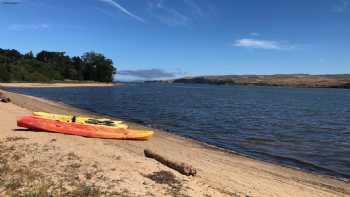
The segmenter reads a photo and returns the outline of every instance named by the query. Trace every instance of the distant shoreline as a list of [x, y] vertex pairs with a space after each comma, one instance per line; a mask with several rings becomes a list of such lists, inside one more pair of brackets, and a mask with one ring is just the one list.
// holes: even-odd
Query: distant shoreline
[[[274, 75], [233, 75], [211, 76], [206, 76], [186, 77], [172, 80], [168, 80], [158, 81], [164, 83], [172, 83], [195, 84], [200, 84], [223, 85], [242, 85], [265, 86], [273, 86], [292, 87], [315, 88], [335, 88], [350, 89], [350, 74], [326, 75], [318, 75], [296, 74], [278, 74]], [[156, 81], [147, 81], [150, 82], [158, 82]]]
[[30, 83], [24, 82], [22, 83], [0, 83], [0, 87], [9, 88], [50, 88], [69, 87], [107, 87], [116, 86], [119, 84], [115, 83], [109, 83], [91, 82], [87, 82], [67, 83], [63, 82], [51, 83]]

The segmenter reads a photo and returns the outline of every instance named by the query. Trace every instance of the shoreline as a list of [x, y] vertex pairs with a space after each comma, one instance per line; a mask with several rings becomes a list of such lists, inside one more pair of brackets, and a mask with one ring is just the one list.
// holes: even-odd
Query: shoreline
[[87, 82], [67, 83], [62, 82], [54, 83], [30, 83], [24, 82], [22, 83], [0, 83], [0, 89], [3, 88], [51, 88], [74, 87], [107, 87], [116, 86], [119, 85], [115, 83], [111, 83], [93, 82]]
[[346, 89], [350, 88], [350, 74], [339, 74], [319, 75], [297, 74], [276, 74], [274, 75], [224, 75], [202, 76], [186, 77], [178, 79], [159, 81], [165, 83], [202, 84], [221, 85], [241, 85], [264, 86], [290, 87], [313, 88], [325, 88]]
[[[84, 141], [84, 139], [98, 143], [103, 143], [102, 148], [118, 147], [128, 155], [134, 155], [143, 161], [150, 162], [158, 167], [162, 165], [148, 160], [143, 157], [143, 150], [146, 148], [157, 151], [164, 155], [171, 156], [177, 160], [187, 162], [191, 164], [198, 169], [198, 177], [189, 178], [191, 183], [189, 187], [197, 193], [203, 191], [214, 196], [218, 195], [223, 196], [284, 196], [350, 196], [350, 183], [341, 181], [330, 177], [309, 173], [263, 161], [258, 160], [200, 142], [162, 131], [156, 129], [156, 135], [150, 140], [145, 142], [131, 141], [119, 141], [95, 139], [78, 138]], [[8, 96], [9, 96], [14, 104], [23, 108], [28, 112], [33, 111], [44, 111], [58, 113], [62, 113], [87, 114], [97, 116], [97, 114], [63, 104], [31, 96], [3, 91]], [[130, 123], [130, 126], [136, 128], [145, 128], [144, 126], [134, 123]], [[73, 136], [59, 135], [62, 138], [77, 138]], [[200, 186], [205, 184], [205, 188], [211, 188], [210, 191]], [[77, 145], [72, 142], [72, 146]], [[183, 177], [180, 175], [176, 174], [176, 176]], [[54, 136], [58, 134], [50, 134]], [[167, 169], [163, 165], [162, 168]]]

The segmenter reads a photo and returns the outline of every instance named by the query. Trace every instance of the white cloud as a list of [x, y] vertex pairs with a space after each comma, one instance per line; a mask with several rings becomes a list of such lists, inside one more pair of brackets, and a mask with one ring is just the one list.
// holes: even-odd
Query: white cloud
[[268, 40], [262, 40], [246, 38], [244, 38], [235, 41], [234, 46], [239, 47], [251, 48], [264, 49], [268, 49], [275, 50], [284, 49], [287, 47], [282, 47], [280, 43], [276, 41]]
[[143, 23], [146, 21], [142, 18], [138, 16], [137, 16], [129, 11], [125, 8], [123, 7], [118, 3], [113, 0], [98, 0], [100, 1], [108, 4], [118, 9], [125, 14]]
[[288, 43], [284, 42], [284, 43], [277, 41], [271, 40], [267, 40], [248, 38], [243, 38], [235, 41], [235, 42], [233, 45], [237, 47], [252, 48], [258, 49], [275, 50], [290, 50], [298, 48], [298, 49], [308, 47], [308, 45], [292, 45]]
[[45, 24], [13, 24], [9, 26], [8, 29], [12, 31], [21, 31], [32, 30], [30, 31], [39, 30], [44, 30], [49, 29], [49, 25]]

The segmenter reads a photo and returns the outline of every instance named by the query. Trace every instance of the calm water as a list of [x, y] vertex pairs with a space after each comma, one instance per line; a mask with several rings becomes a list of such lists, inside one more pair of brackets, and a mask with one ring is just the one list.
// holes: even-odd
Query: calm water
[[129, 84], [118, 87], [98, 88], [69, 88], [11, 89], [14, 91], [66, 103], [78, 107], [132, 121], [138, 122], [191, 138], [257, 158], [341, 178], [350, 178], [350, 90], [330, 89], [313, 89], [270, 87], [231, 86], [190, 85], [160, 84]]

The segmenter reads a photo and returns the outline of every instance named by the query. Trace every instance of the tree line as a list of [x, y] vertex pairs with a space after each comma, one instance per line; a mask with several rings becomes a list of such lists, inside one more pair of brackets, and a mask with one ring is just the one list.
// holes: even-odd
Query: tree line
[[80, 56], [75, 56], [71, 57], [62, 52], [41, 51], [35, 55], [31, 52], [23, 54], [14, 49], [0, 49], [0, 82], [45, 82], [69, 80], [86, 81], [109, 82], [113, 82], [114, 75], [116, 74], [116, 69], [113, 65], [113, 60], [106, 58], [103, 54], [92, 52], [88, 52]]

